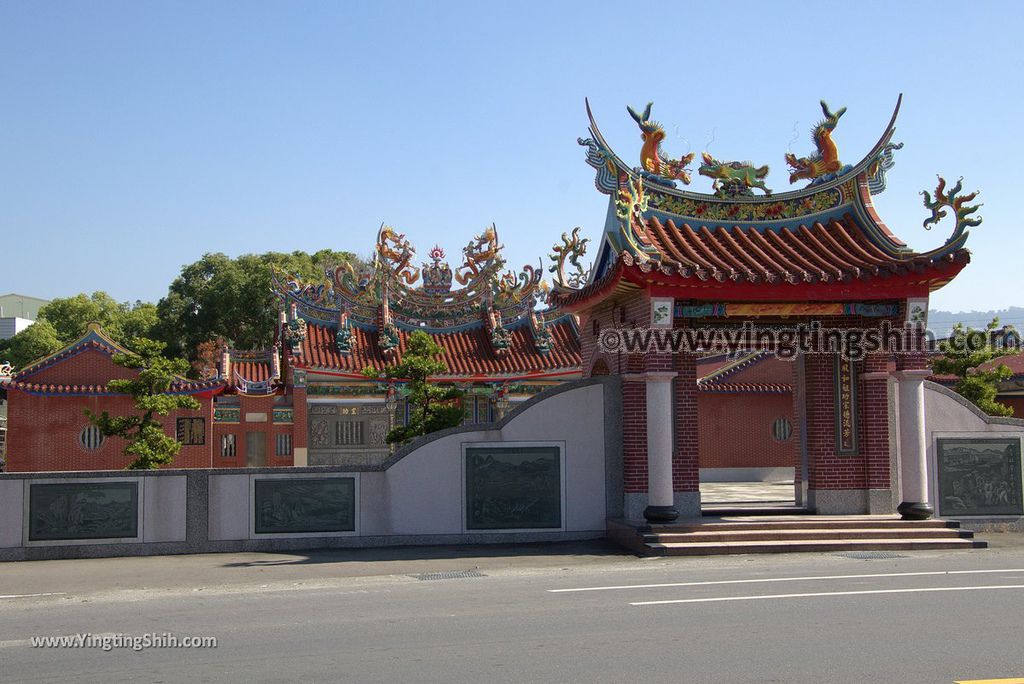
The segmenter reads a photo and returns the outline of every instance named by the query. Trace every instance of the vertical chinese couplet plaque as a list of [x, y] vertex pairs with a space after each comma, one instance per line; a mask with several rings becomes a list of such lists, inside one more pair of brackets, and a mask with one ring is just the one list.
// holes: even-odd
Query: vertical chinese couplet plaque
[[837, 354], [835, 358], [835, 404], [836, 453], [842, 455], [851, 455], [857, 453], [858, 447], [856, 375], [854, 369], [854, 361]]

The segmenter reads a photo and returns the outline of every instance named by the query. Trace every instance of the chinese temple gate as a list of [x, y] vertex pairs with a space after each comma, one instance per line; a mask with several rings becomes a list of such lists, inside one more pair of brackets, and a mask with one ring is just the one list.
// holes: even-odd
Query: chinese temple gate
[[[699, 345], [677, 350], [655, 344], [641, 350], [623, 348], [623, 331], [644, 330], [717, 334], [742, 325], [788, 330], [800, 325], [839, 330], [880, 330], [883, 323], [907, 333], [917, 352], [893, 354], [884, 344], [858, 355], [827, 352], [797, 354], [794, 438], [799, 440], [800, 462], [795, 464], [798, 504], [823, 514], [891, 513], [897, 501], [904, 518], [925, 518], [933, 513], [928, 503], [923, 416], [923, 380], [928, 376], [926, 355], [920, 351], [923, 327], [903, 328], [926, 312], [929, 294], [949, 282], [969, 261], [966, 230], [980, 222], [969, 205], [975, 194], [959, 196], [960, 184], [948, 190], [941, 179], [934, 197], [924, 193], [932, 224], [951, 211], [957, 228], [941, 248], [915, 253], [894, 235], [875, 212], [871, 197], [885, 189], [885, 174], [893, 165], [894, 135], [899, 103], [876, 145], [855, 165], [842, 164], [832, 135], [846, 108], [834, 112], [822, 101], [824, 120], [812, 132], [817, 151], [805, 159], [786, 154], [791, 183], [806, 182], [797, 190], [774, 193], [764, 185], [768, 167], [717, 160], [705, 152], [697, 173], [714, 179], [713, 194], [686, 191], [693, 154], [669, 160], [661, 146], [665, 131], [650, 119], [651, 104], [641, 113], [629, 108], [643, 139], [640, 168], [625, 163], [605, 141], [587, 103], [590, 137], [579, 140], [596, 175], [595, 187], [610, 198], [607, 219], [590, 274], [578, 265], [586, 245], [576, 232], [555, 249], [556, 283], [549, 300], [561, 310], [578, 314], [583, 374], [616, 374], [622, 377], [625, 518], [663, 522], [700, 514], [697, 396], [697, 360], [708, 352]], [[753, 349], [779, 350], [778, 341], [754, 344]], [[890, 410], [897, 414], [895, 441], [890, 434]], [[890, 408], [890, 378], [897, 388]]]

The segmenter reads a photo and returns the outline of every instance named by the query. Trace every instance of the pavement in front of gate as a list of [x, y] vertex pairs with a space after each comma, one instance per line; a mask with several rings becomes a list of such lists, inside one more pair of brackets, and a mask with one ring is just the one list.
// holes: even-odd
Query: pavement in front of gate
[[[97, 596], [147, 592], [228, 592], [275, 588], [304, 588], [344, 584], [348, 579], [475, 571], [491, 575], [566, 574], [576, 572], [627, 573], [656, 566], [689, 570], [755, 565], [773, 569], [804, 565], [814, 556], [835, 560], [842, 557], [831, 553], [809, 553], [673, 558], [641, 558], [605, 541], [583, 542], [317, 550], [287, 553], [237, 553], [30, 561], [0, 563], [0, 596], [19, 596], [33, 601], [34, 595]], [[1016, 558], [1024, 566], [1024, 533], [979, 533], [975, 536], [989, 542], [990, 548], [970, 551], [899, 552], [900, 556], [913, 558], [942, 557], [981, 561]]]

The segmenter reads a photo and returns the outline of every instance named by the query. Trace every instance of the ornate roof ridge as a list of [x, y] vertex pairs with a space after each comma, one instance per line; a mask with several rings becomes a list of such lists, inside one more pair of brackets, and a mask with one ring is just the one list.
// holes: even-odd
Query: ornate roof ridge
[[[125, 393], [107, 390], [106, 385], [86, 384], [49, 383], [36, 383], [24, 381], [12, 380], [6, 385], [12, 389], [16, 389], [33, 394], [58, 394], [82, 396], [130, 396]], [[171, 386], [171, 390], [166, 394], [193, 394], [226, 387], [226, 383], [219, 377], [206, 380], [196, 381], [175, 381]]]
[[[646, 147], [641, 151], [642, 167], [633, 168], [618, 157], [601, 135], [587, 100], [591, 138], [578, 140], [587, 148], [587, 163], [596, 170], [595, 186], [610, 197], [611, 206], [600, 253], [607, 254], [609, 247], [631, 251], [638, 259], [676, 262], [701, 278], [763, 280], [770, 283], [777, 277], [793, 283], [828, 279], [829, 270], [807, 265], [807, 254], [783, 255], [787, 248], [762, 244], [758, 234], [781, 233], [788, 228], [830, 226], [829, 231], [809, 238], [815, 251], [852, 263], [864, 256], [869, 272], [881, 265], [878, 258], [906, 262], [921, 258], [936, 262], [955, 258], [966, 242], [970, 229], [982, 221], [973, 214], [981, 205], [968, 205], [978, 193], [961, 194], [962, 182], [947, 190], [945, 180], [940, 178], [934, 194], [923, 192], [925, 206], [933, 215], [923, 222], [926, 229], [948, 215], [956, 217], [953, 232], [941, 247], [916, 253], [892, 233], [875, 211], [871, 197], [885, 188], [885, 172], [893, 166], [892, 153], [903, 145], [891, 142], [902, 101], [901, 94], [886, 128], [869, 154], [853, 165], [842, 166], [830, 135], [846, 108], [833, 111], [822, 101], [823, 120], [813, 130], [818, 153], [807, 158], [786, 154], [786, 162], [795, 169], [790, 180], [811, 179], [805, 188], [773, 195], [765, 188], [765, 196], [753, 196], [750, 188], [759, 185], [752, 166], [718, 162], [707, 155], [699, 173], [732, 183], [731, 190], [710, 194], [689, 192], [675, 187], [675, 181], [690, 182], [684, 167], [693, 154], [679, 160], [662, 160], [659, 149], [652, 151], [651, 140], [665, 138], [660, 125], [649, 120], [650, 104], [642, 116], [630, 107], [630, 113], [640, 126]], [[665, 223], [674, 233], [675, 224], [703, 231], [738, 233], [737, 238], [723, 237], [723, 243], [702, 256], [679, 253], [667, 254], [664, 248], [671, 235], [653, 243], [647, 229], [653, 220], [655, 232]], [[782, 269], [751, 270], [748, 255], [763, 263], [794, 262]], [[862, 238], [882, 254], [868, 255], [855, 243]], [[833, 229], [844, 231], [837, 246], [829, 233]], [[710, 169], [713, 163], [729, 169], [715, 176]], [[699, 246], [709, 237], [689, 240]], [[608, 269], [603, 259], [597, 270]], [[740, 177], [745, 185], [737, 190]]]
[[364, 267], [346, 263], [326, 271], [320, 282], [304, 282], [302, 278], [275, 271], [272, 288], [286, 305], [295, 304], [298, 308], [297, 315], [311, 322], [328, 324], [345, 318], [349, 325], [374, 325], [379, 317], [381, 307], [387, 304], [389, 322], [415, 329], [422, 323], [433, 329], [455, 328], [485, 318], [492, 310], [508, 321], [529, 317], [537, 302], [544, 298], [549, 288], [543, 277], [543, 265], [524, 265], [519, 272], [506, 269], [496, 227], [492, 224], [462, 249], [463, 263], [453, 269], [445, 259], [445, 251], [436, 245], [429, 253], [430, 262], [415, 266], [416, 251], [406, 237], [385, 224], [379, 230], [372, 263]]
[[[895, 132], [895, 125], [902, 103], [902, 93], [900, 93], [890, 119], [878, 140], [868, 153], [856, 164], [850, 165], [832, 178], [800, 188], [779, 193], [762, 196], [723, 196], [711, 193], [701, 193], [683, 190], [665, 183], [673, 178], [662, 178], [662, 182], [658, 182], [658, 176], [638, 167], [632, 167], [616, 154], [601, 134], [589, 103], [589, 99], [585, 98], [585, 105], [592, 139], [578, 139], [579, 144], [588, 147], [588, 163], [600, 170], [590, 158], [595, 153], [602, 157], [599, 164], [609, 171], [608, 163], [625, 172], [634, 180], [646, 179], [651, 190], [676, 197], [713, 203], [725, 203], [755, 204], [783, 200], [803, 198], [823, 190], [832, 189], [870, 170], [873, 176], [879, 170], [874, 167], [884, 152], [899, 149], [902, 145], [887, 148]], [[618, 183], [599, 183], [597, 188], [606, 195], [618, 189]]]
[[707, 384], [718, 383], [722, 380], [750, 367], [756, 365], [772, 356], [771, 353], [762, 350], [758, 350], [749, 353], [740, 358], [736, 359], [704, 377], [698, 378], [698, 384]]
[[22, 369], [14, 373], [12, 377], [16, 380], [29, 377], [69, 358], [89, 349], [95, 349], [104, 353], [109, 356], [119, 353], [129, 354], [133, 352], [115, 341], [106, 334], [98, 324], [90, 323], [85, 333], [81, 337], [49, 355], [40, 358], [32, 362]]

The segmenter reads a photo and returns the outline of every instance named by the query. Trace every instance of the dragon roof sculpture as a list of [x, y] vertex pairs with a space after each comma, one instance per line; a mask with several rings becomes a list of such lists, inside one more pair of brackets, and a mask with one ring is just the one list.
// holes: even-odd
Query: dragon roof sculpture
[[[301, 318], [311, 323], [343, 328], [353, 325], [369, 328], [398, 328], [443, 331], [484, 324], [490, 311], [496, 313], [504, 326], [530, 320], [538, 303], [545, 298], [548, 288], [543, 279], [543, 265], [525, 265], [518, 271], [507, 269], [496, 227], [492, 225], [473, 238], [462, 250], [462, 262], [454, 267], [447, 262], [445, 252], [439, 245], [430, 250], [428, 262], [417, 264], [417, 252], [405, 235], [387, 224], [379, 229], [372, 261], [366, 266], [345, 263], [326, 271], [322, 279], [313, 282], [278, 271], [274, 273], [273, 289], [287, 309], [294, 306], [295, 314], [287, 319]], [[538, 312], [543, 320], [552, 321], [564, 315], [556, 309]], [[348, 336], [343, 333], [339, 345], [347, 344]]]
[[462, 261], [453, 268], [440, 245], [428, 251], [428, 260], [417, 264], [417, 252], [405, 235], [386, 225], [380, 226], [374, 252], [369, 264], [345, 263], [325, 271], [323, 278], [312, 282], [278, 271], [273, 275], [273, 289], [284, 307], [280, 333], [290, 366], [332, 376], [361, 379], [364, 368], [380, 369], [399, 358], [410, 332], [422, 329], [445, 350], [444, 359], [450, 370], [444, 376], [475, 382], [497, 379], [574, 377], [579, 374], [580, 353], [575, 318], [557, 308], [538, 309], [550, 290], [542, 278], [543, 266], [526, 265], [518, 271], [507, 269], [496, 227], [491, 224], [462, 249]]
[[[943, 181], [934, 196], [926, 194], [925, 203], [937, 221], [951, 209], [956, 221], [951, 237], [941, 246], [925, 252], [915, 252], [889, 230], [875, 211], [871, 197], [885, 189], [885, 173], [893, 167], [893, 153], [903, 145], [892, 141], [902, 100], [900, 95], [888, 124], [871, 150], [855, 164], [843, 164], [832, 136], [847, 108], [831, 109], [823, 100], [820, 104], [824, 117], [811, 131], [817, 152], [807, 157], [785, 156], [793, 181], [810, 180], [806, 187], [773, 194], [763, 183], [769, 168], [745, 162], [718, 161], [705, 151], [699, 173], [715, 180], [715, 194], [695, 192], [677, 187], [675, 180], [690, 180], [681, 173], [693, 155], [675, 161], [666, 160], [660, 146], [665, 130], [650, 119], [651, 104], [642, 113], [628, 109], [642, 131], [641, 167], [628, 165], [611, 147], [599, 129], [588, 100], [586, 104], [590, 136], [577, 140], [586, 150], [586, 161], [595, 171], [595, 187], [609, 198], [609, 212], [593, 265], [584, 282], [565, 273], [563, 251], [578, 260], [583, 248], [566, 237], [554, 256], [558, 276], [549, 302], [578, 311], [583, 301], [613, 290], [610, 273], [628, 271], [636, 286], [652, 287], [655, 281], [687, 286], [695, 299], [748, 296], [779, 301], [816, 297], [835, 300], [899, 298], [899, 292], [923, 295], [947, 283], [970, 259], [964, 246], [968, 230], [981, 220], [968, 215], [978, 207], [965, 205], [974, 195], [958, 198], [959, 184], [947, 193]], [[803, 290], [776, 289], [781, 285], [802, 285]]]

